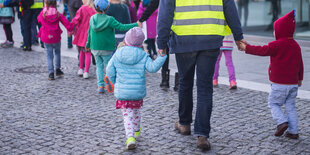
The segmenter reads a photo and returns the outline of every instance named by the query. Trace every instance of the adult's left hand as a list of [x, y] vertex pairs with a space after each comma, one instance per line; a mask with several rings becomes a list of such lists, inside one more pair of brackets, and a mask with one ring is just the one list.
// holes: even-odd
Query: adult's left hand
[[235, 41], [236, 44], [238, 48], [238, 50], [242, 50], [242, 43], [247, 44], [248, 44], [246, 40], [243, 39], [239, 41]]

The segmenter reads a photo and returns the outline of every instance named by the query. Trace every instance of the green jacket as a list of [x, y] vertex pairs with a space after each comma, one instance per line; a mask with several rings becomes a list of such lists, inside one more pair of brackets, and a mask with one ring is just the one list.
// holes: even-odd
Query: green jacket
[[125, 31], [137, 26], [139, 25], [137, 23], [127, 24], [122, 24], [117, 21], [114, 17], [106, 15], [107, 14], [94, 14], [90, 19], [90, 24], [88, 32], [88, 37], [86, 45], [86, 48], [90, 48], [92, 50], [108, 50], [112, 51], [116, 49], [115, 33], [113, 29], [117, 29], [121, 31]]

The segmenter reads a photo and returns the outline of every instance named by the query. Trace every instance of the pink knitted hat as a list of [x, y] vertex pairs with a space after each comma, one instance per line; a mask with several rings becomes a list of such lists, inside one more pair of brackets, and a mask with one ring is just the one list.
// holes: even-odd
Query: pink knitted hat
[[126, 45], [131, 46], [138, 47], [142, 47], [142, 45], [144, 41], [145, 37], [143, 32], [141, 28], [137, 27], [135, 27], [131, 29], [126, 33], [124, 41], [125, 41]]

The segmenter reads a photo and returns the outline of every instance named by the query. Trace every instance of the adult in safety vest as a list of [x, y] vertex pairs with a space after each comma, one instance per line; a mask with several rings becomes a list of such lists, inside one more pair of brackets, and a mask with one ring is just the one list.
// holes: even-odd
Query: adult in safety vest
[[186, 135], [191, 134], [191, 129], [193, 105], [193, 95], [194, 75], [196, 69], [197, 101], [197, 105], [194, 126], [194, 135], [197, 136], [197, 146], [204, 150], [209, 150], [211, 146], [208, 140], [211, 127], [210, 123], [213, 101], [212, 97], [213, 91], [212, 79], [215, 65], [224, 36], [226, 36], [232, 33], [239, 48], [240, 43], [243, 39], [243, 33], [234, 0], [160, 0], [157, 28], [158, 37], [157, 42], [159, 53], [163, 53], [169, 43], [170, 54], [175, 54], [179, 75], [179, 89], [178, 93], [179, 107], [178, 113], [180, 118], [175, 121], [175, 127], [181, 134]]
[[[33, 40], [37, 40], [36, 37], [36, 33], [34, 33], [32, 36], [32, 32], [34, 32], [38, 31], [36, 29], [37, 24], [40, 28], [40, 26], [37, 21], [37, 17], [40, 13], [44, 5], [44, 4], [43, 0], [34, 0], [32, 5], [28, 7], [29, 6], [21, 8], [20, 9], [21, 13], [22, 12], [21, 20], [22, 19], [23, 38], [24, 43], [23, 50], [26, 51], [31, 51], [32, 42]], [[36, 24], [35, 25], [33, 28], [35, 30], [30, 30], [32, 29], [32, 23]], [[30, 1], [32, 0], [29, 0]]]

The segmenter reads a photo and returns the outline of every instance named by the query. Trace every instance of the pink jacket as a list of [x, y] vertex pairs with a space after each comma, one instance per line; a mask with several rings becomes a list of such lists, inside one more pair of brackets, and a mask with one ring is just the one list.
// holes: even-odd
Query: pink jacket
[[[149, 18], [146, 22], [147, 26], [147, 38], [156, 38], [157, 33], [156, 32], [157, 17], [158, 13], [158, 8]], [[143, 7], [142, 3], [141, 3], [138, 10], [137, 15], [138, 19], [140, 19], [143, 13], [143, 12], [147, 9]]]
[[74, 38], [73, 43], [74, 44], [81, 47], [85, 47], [87, 41], [89, 25], [91, 16], [95, 14], [96, 12], [94, 9], [89, 7], [90, 6], [83, 5], [82, 6], [77, 12], [75, 17], [73, 18], [71, 23], [75, 26], [75, 34]]
[[[73, 29], [73, 25], [61, 14], [54, 8], [50, 7], [47, 11], [47, 9], [45, 6], [37, 18], [38, 22], [42, 25], [37, 36], [37, 37], [41, 38], [42, 42], [49, 44], [57, 43], [60, 42], [61, 38], [61, 35], [62, 31], [59, 25], [59, 21], [65, 26], [68, 31], [72, 31]], [[44, 18], [44, 14], [46, 12], [45, 16]]]

